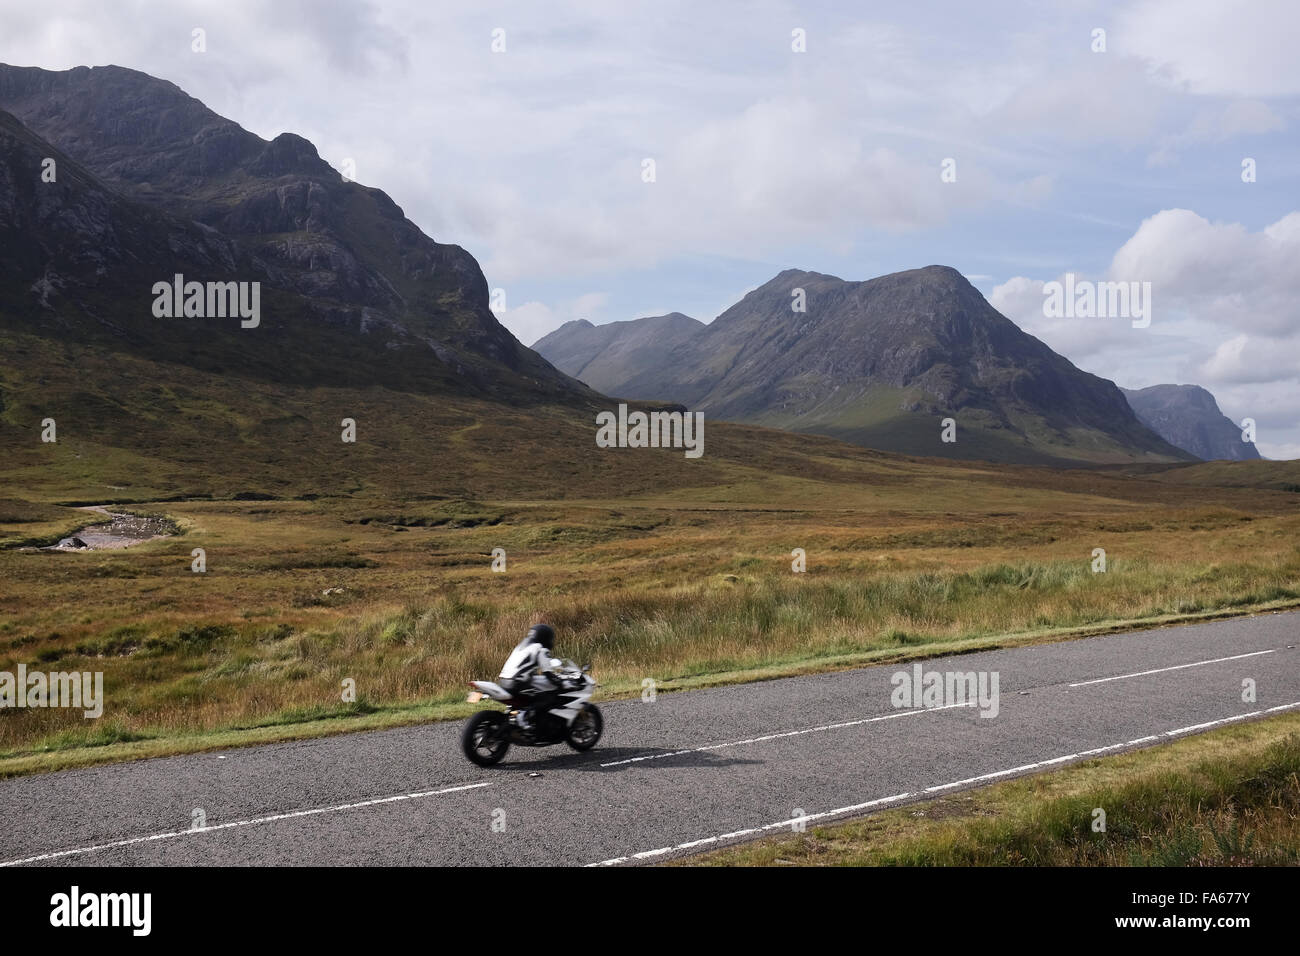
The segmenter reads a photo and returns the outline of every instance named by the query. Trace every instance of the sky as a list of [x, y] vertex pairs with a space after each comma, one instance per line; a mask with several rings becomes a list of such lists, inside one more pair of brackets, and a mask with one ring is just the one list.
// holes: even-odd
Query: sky
[[[572, 318], [601, 323], [678, 311], [708, 321], [787, 267], [859, 280], [936, 263], [957, 267], [1004, 314], [1082, 368], [1130, 388], [1168, 382], [1201, 384], [1235, 422], [1252, 417], [1264, 456], [1300, 459], [1300, 59], [1300, 4], [1292, 0], [1082, 2], [983, 2], [837, 3], [560, 0], [456, 3], [404, 0], [328, 4], [303, 0], [0, 2], [0, 62], [53, 69], [117, 63], [167, 79], [265, 139], [289, 130], [309, 138], [328, 162], [385, 191], [431, 237], [468, 248], [485, 270], [499, 319], [526, 345]], [[1078, 282], [1150, 282], [1150, 324], [1139, 328], [1126, 317], [1048, 317], [1043, 287], [1069, 274]]]

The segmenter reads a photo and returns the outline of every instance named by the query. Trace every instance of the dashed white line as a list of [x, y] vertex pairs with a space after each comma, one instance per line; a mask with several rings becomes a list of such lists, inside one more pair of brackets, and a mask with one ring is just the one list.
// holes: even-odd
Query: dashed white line
[[366, 807], [474, 789], [492, 785], [492, 781], [488, 781], [428, 791], [410, 793], [334, 806], [287, 812], [239, 821], [235, 821], [189, 830], [180, 830], [121, 840], [80, 848], [51, 852], [21, 859], [0, 862], [0, 867], [21, 865], [127, 846], [210, 833], [218, 831], [322, 814], [346, 811]]
[[1094, 749], [1083, 751], [926, 788], [915, 793], [904, 793], [796, 818], [789, 818], [765, 825], [609, 859], [586, 865], [593, 867], [621, 865], [625, 863], [653, 858], [675, 852], [697, 848], [759, 833], [791, 827], [795, 822], [808, 822], [840, 816], [899, 802], [914, 796], [929, 794], [1024, 773], [1030, 771], [1119, 750], [1162, 739], [1189, 734], [1224, 725], [1293, 709], [1300, 708], [1300, 701], [1261, 710], [1205, 722]]
[[1135, 677], [1143, 676], [1235, 660], [1275, 653], [1276, 649], [1262, 651], [1243, 654], [1154, 669], [1140, 672], [1067, 684], [1069, 688], [1079, 687]]
[[747, 745], [778, 739], [792, 737], [822, 731], [837, 729], [960, 707], [972, 707], [977, 705], [974, 701], [928, 708], [902, 710], [896, 713], [784, 732], [769, 734], [737, 741], [733, 741], [663, 753], [650, 754], [599, 764], [602, 768], [639, 762]]

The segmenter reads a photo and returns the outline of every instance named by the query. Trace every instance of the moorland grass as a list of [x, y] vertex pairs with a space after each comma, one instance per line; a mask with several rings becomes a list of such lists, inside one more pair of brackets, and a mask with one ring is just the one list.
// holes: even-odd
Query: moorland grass
[[[533, 573], [513, 584], [478, 567], [458, 569], [441, 585], [396, 604], [382, 598], [350, 603], [348, 588], [283, 615], [271, 594], [257, 597], [268, 606], [235, 617], [215, 602], [209, 615], [177, 615], [171, 601], [158, 599], [152, 577], [108, 579], [160, 611], [151, 619], [97, 630], [91, 621], [88, 636], [0, 637], [3, 660], [39, 660], [46, 669], [103, 671], [113, 734], [100, 733], [66, 710], [9, 711], [0, 722], [0, 757], [102, 743], [313, 721], [457, 702], [469, 680], [495, 675], [507, 651], [532, 622], [543, 616], [559, 630], [563, 654], [593, 665], [607, 695], [630, 692], [650, 677], [669, 690], [684, 679], [786, 673], [793, 669], [966, 650], [1044, 634], [1300, 601], [1300, 550], [1293, 547], [1254, 561], [1207, 564], [1115, 559], [1104, 573], [1094, 573], [1088, 560], [995, 562], [960, 570], [877, 569], [796, 574], [763, 566], [687, 579], [619, 577], [622, 583], [570, 579], [581, 571]], [[250, 563], [249, 577], [297, 589], [300, 575], [356, 575], [384, 573], [386, 563], [303, 559]], [[353, 680], [365, 706], [342, 703], [340, 687]], [[176, 587], [197, 586], [184, 576]]]

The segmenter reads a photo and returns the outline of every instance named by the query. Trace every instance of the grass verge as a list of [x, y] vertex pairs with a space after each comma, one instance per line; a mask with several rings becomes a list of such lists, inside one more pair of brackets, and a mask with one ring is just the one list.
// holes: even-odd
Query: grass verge
[[[1154, 747], [1087, 761], [1058, 771], [1015, 779], [938, 799], [888, 810], [860, 819], [814, 827], [805, 833], [764, 839], [674, 861], [665, 865], [754, 866], [1267, 866], [1300, 864], [1300, 714], [1285, 715], [1223, 728]], [[1105, 813], [1105, 832], [1093, 830], [1099, 808]]]

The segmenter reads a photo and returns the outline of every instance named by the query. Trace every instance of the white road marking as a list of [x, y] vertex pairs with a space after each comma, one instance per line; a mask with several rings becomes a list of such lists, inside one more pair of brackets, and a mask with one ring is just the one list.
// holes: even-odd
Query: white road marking
[[586, 865], [590, 867], [612, 866], [636, 860], [646, 859], [676, 851], [696, 848], [705, 845], [723, 842], [732, 839], [781, 828], [788, 828], [797, 822], [805, 823], [837, 815], [874, 808], [907, 799], [915, 795], [909, 792], [888, 797], [880, 798], [849, 807], [791, 818], [758, 827], [741, 830], [654, 850], [644, 851], [628, 856], [615, 858]]
[[790, 827], [797, 821], [808, 822], [853, 813], [902, 801], [908, 798], [979, 783], [1115, 751], [1166, 738], [1190, 734], [1211, 728], [1293, 709], [1300, 708], [1300, 701], [1180, 728], [1119, 743], [1066, 755], [948, 783], [929, 787], [916, 793], [905, 793], [795, 818], [790, 818], [764, 825], [670, 846], [587, 864], [591, 867], [614, 866], [637, 860], [644, 860], [674, 852], [698, 848], [705, 845], [721, 843], [734, 838]]
[[822, 731], [838, 729], [908, 716], [961, 707], [976, 707], [976, 702], [946, 705], [930, 708], [922, 708], [903, 710], [892, 714], [882, 715], [791, 731], [771, 734], [740, 740], [664, 753], [651, 754], [599, 764], [602, 768], [646, 761], [746, 745]]
[[1275, 653], [1276, 649], [1261, 651], [1195, 662], [1122, 675], [1068, 684], [1068, 688], [1073, 688], [1112, 681], [1172, 671], [1228, 661], [1236, 660]]
[[26, 864], [138, 844], [209, 833], [222, 830], [328, 813], [339, 812], [372, 806], [480, 788], [492, 785], [491, 781], [450, 787], [432, 791], [416, 792], [328, 807], [286, 812], [262, 817], [213, 825], [191, 830], [179, 830], [120, 840], [92, 846], [52, 852], [30, 857], [0, 863], [0, 867]]

